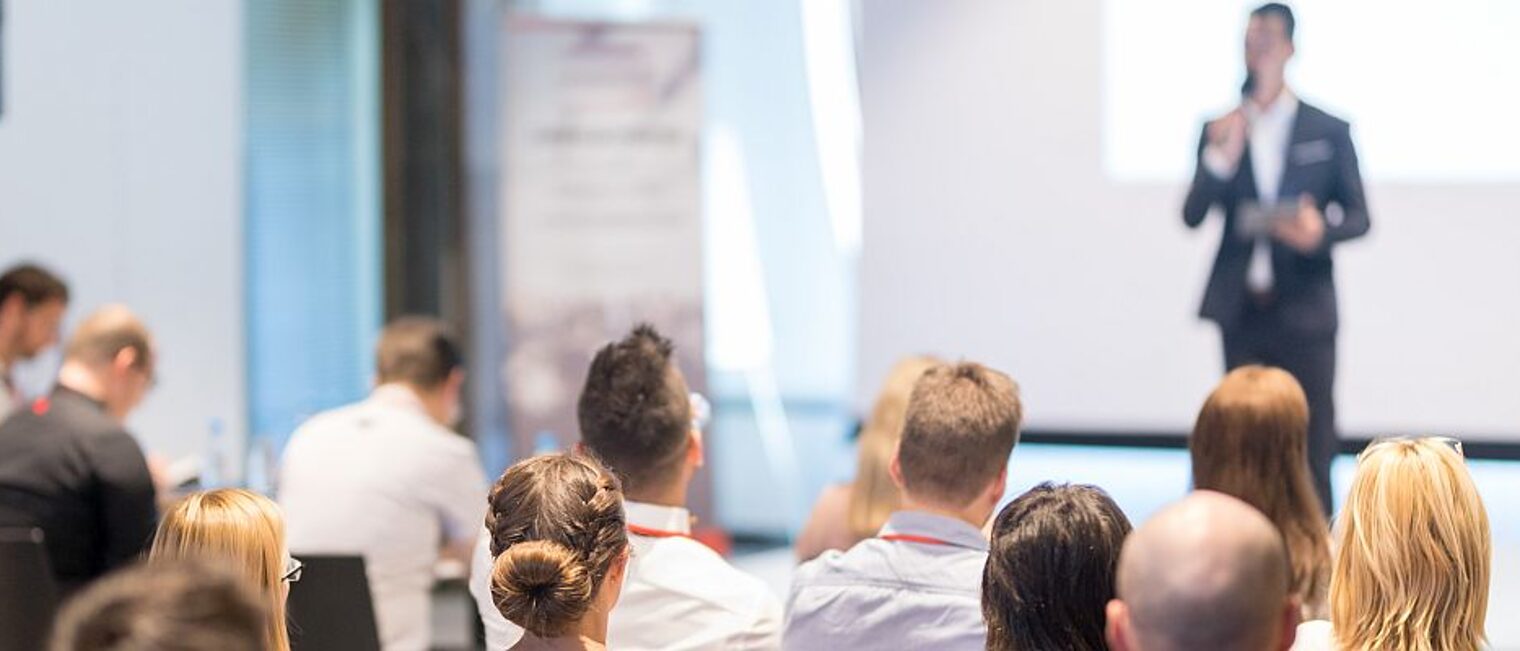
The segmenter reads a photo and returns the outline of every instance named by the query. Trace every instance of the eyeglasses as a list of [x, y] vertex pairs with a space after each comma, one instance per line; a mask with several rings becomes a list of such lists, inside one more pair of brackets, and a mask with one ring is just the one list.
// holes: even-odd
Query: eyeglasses
[[304, 564], [296, 558], [287, 556], [284, 565], [281, 580], [290, 583], [295, 583], [301, 580], [304, 568]]
[[1359, 461], [1376, 449], [1393, 443], [1404, 442], [1433, 441], [1441, 444], [1451, 449], [1460, 457], [1465, 458], [1465, 454], [1462, 442], [1457, 438], [1445, 436], [1406, 436], [1379, 439], [1372, 441], [1358, 456]]

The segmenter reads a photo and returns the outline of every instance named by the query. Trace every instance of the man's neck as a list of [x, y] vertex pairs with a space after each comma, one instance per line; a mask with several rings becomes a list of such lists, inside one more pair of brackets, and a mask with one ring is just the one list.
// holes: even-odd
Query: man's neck
[[1267, 110], [1288, 90], [1285, 81], [1281, 76], [1273, 78], [1259, 79], [1249, 98], [1259, 110]]
[[930, 501], [915, 499], [911, 496], [905, 494], [901, 510], [908, 510], [928, 513], [961, 521], [979, 529], [983, 527], [987, 519], [987, 514], [975, 504], [959, 507], [938, 504]]
[[683, 481], [668, 482], [668, 486], [629, 489], [625, 494], [627, 500], [653, 505], [680, 508], [685, 508], [688, 494], [688, 481]]
[[65, 361], [58, 373], [57, 384], [62, 387], [72, 390], [98, 402], [104, 402], [105, 394], [104, 386], [94, 372], [83, 365], [73, 361]]

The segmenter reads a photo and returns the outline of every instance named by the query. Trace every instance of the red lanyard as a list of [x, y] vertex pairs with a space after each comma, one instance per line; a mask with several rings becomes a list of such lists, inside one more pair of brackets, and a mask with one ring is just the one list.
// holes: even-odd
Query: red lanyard
[[931, 545], [950, 546], [961, 546], [944, 540], [932, 537], [906, 534], [887, 534], [879, 536], [880, 539], [893, 542], [908, 542]]
[[692, 538], [691, 535], [681, 532], [664, 530], [645, 527], [633, 524], [629, 524], [627, 528], [631, 534], [647, 537], [658, 538], [673, 538], [677, 537]]

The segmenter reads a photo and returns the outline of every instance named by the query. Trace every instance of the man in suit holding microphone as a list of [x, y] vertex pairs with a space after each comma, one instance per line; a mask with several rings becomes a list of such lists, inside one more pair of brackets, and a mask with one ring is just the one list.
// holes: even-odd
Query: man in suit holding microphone
[[1371, 225], [1349, 124], [1297, 98], [1285, 82], [1285, 66], [1294, 53], [1295, 18], [1289, 6], [1270, 2], [1251, 12], [1245, 40], [1246, 77], [1240, 107], [1206, 124], [1199, 145], [1196, 171], [1184, 204], [1183, 220], [1190, 227], [1199, 226], [1214, 205], [1222, 207], [1225, 225], [1199, 315], [1220, 325], [1226, 370], [1250, 363], [1274, 365], [1289, 371], [1303, 385], [1310, 408], [1308, 459], [1325, 512], [1331, 512], [1330, 467], [1338, 448], [1333, 397], [1338, 321], [1336, 292], [1333, 280], [1332, 250], [1336, 244], [1364, 235]]

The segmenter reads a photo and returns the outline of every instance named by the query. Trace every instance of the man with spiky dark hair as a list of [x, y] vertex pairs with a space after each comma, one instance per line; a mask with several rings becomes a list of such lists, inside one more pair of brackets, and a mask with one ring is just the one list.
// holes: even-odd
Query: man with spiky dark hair
[[[622, 596], [609, 619], [608, 648], [637, 650], [775, 649], [780, 647], [781, 610], [779, 601], [760, 581], [733, 568], [719, 554], [691, 538], [691, 515], [685, 507], [692, 475], [703, 465], [702, 439], [685, 379], [675, 363], [672, 343], [647, 323], [600, 349], [591, 363], [577, 407], [582, 439], [576, 450], [599, 458], [623, 483], [632, 554]], [[487, 537], [477, 548], [470, 587], [487, 630], [488, 648], [509, 648], [523, 633], [506, 620], [493, 605], [489, 585], [492, 564]]]

